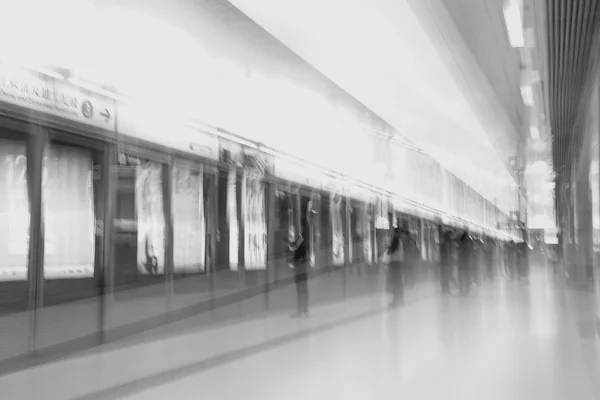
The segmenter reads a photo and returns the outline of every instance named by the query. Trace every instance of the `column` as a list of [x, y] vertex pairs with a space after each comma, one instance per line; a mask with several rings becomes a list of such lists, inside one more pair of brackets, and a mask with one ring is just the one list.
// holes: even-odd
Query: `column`
[[576, 250], [573, 261], [575, 262], [573, 278], [577, 284], [586, 284], [589, 278], [592, 267], [593, 245], [593, 218], [589, 176], [589, 155], [584, 151], [581, 156], [580, 165], [577, 175], [575, 199], [576, 203], [576, 213], [574, 217], [576, 218], [577, 239], [575, 248]]

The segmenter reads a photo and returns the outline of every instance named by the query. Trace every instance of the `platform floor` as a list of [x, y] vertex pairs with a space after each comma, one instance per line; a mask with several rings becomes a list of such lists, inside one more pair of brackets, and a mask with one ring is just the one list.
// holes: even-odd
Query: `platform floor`
[[[565, 283], [542, 268], [533, 268], [530, 282], [514, 282], [502, 277], [474, 288], [468, 297], [442, 296], [434, 283], [418, 285], [407, 293], [405, 306], [397, 309], [387, 309], [387, 296], [380, 291], [336, 302], [323, 303], [313, 308], [309, 319], [290, 319], [285, 309], [267, 315], [201, 328], [201, 317], [196, 317], [59, 361], [0, 377], [0, 398], [5, 399], [200, 399], [428, 399], [600, 399], [600, 346], [597, 323], [597, 298], [593, 292], [568, 289]], [[283, 296], [295, 296], [294, 287], [289, 287], [279, 294]]]

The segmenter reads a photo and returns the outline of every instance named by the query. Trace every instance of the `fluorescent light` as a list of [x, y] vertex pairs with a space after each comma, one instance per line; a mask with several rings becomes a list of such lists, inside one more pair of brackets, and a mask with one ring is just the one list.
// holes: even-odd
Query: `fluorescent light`
[[522, 4], [522, 0], [506, 0], [503, 10], [509, 41], [512, 47], [519, 48], [525, 46], [525, 42], [523, 26]]
[[532, 138], [535, 139], [539, 139], [540, 135], [540, 133], [538, 127], [532, 126], [530, 128], [530, 133]]
[[531, 85], [525, 84], [520, 87], [522, 96], [523, 102], [526, 106], [531, 107], [535, 105], [534, 99], [533, 92]]

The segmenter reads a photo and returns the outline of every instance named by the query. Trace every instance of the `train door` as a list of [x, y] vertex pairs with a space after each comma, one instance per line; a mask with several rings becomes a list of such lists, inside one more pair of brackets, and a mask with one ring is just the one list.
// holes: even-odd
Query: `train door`
[[166, 284], [172, 279], [173, 254], [172, 247], [172, 227], [169, 215], [171, 204], [170, 190], [171, 180], [169, 155], [140, 145], [126, 144], [117, 152], [113, 176], [113, 238], [112, 242], [114, 270], [112, 280], [113, 289], [112, 300], [106, 304], [104, 327], [110, 335], [110, 328], [137, 323], [164, 314], [169, 308], [168, 294], [171, 294], [172, 287]]
[[35, 159], [31, 155], [34, 151], [34, 135], [11, 130], [1, 127], [0, 132], [0, 211], [0, 322], [2, 326], [2, 346], [0, 346], [0, 361], [25, 353], [30, 350], [33, 328], [32, 310], [35, 306], [35, 280], [33, 263], [35, 258], [30, 258], [30, 237], [34, 237], [34, 219], [31, 214], [32, 208], [32, 193], [35, 169], [29, 165]]
[[173, 275], [174, 303], [170, 306], [176, 308], [197, 303], [200, 299], [212, 295], [211, 277], [210, 273], [212, 258], [210, 233], [214, 228], [214, 222], [209, 212], [212, 208], [210, 195], [214, 194], [212, 188], [214, 171], [209, 167], [200, 163], [178, 159], [171, 166], [171, 207], [173, 230]]
[[110, 167], [106, 165], [107, 145], [103, 142], [72, 134], [49, 130], [43, 154], [42, 194], [43, 284], [41, 288], [43, 309], [37, 314], [37, 323], [39, 332], [36, 336], [36, 346], [44, 347], [72, 340], [101, 331], [102, 294], [104, 270], [106, 265], [103, 248], [106, 189], [103, 179]]

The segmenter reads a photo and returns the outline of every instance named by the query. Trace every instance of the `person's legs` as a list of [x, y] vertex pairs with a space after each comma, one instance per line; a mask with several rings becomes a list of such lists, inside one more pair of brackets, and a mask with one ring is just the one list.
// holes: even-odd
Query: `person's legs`
[[390, 306], [394, 306], [398, 305], [401, 300], [402, 294], [401, 279], [402, 281], [402, 273], [400, 267], [397, 263], [390, 263], [388, 271], [388, 287], [391, 298]]
[[298, 312], [304, 315], [307, 315], [309, 310], [308, 305], [308, 276], [307, 263], [302, 261], [298, 267], [298, 281], [297, 285], [298, 291]]
[[294, 276], [297, 295], [297, 308], [296, 312], [291, 316], [296, 317], [301, 316], [304, 312], [305, 308], [306, 280], [306, 274], [303, 267], [300, 263], [296, 263], [295, 266], [295, 276]]
[[300, 275], [296, 272], [295, 279], [295, 283], [297, 295], [297, 303], [296, 312], [291, 316], [296, 317], [301, 316], [302, 312], [302, 287], [301, 289], [302, 284], [300, 279]]
[[449, 265], [446, 264], [448, 263], [442, 262], [440, 268], [441, 285], [442, 293], [449, 293], [450, 289], [450, 279], [449, 272], [450, 274], [449, 268], [450, 270]]
[[467, 276], [466, 272], [464, 269], [460, 271], [459, 282], [460, 280], [460, 292], [462, 295], [466, 295], [467, 285], [468, 284], [467, 279], [468, 279]]
[[469, 266], [465, 265], [466, 266], [461, 266], [459, 272], [459, 277], [461, 289], [461, 294], [466, 295], [469, 293], [470, 287], [472, 283], [470, 273]]
[[395, 303], [400, 305], [403, 301], [404, 290], [404, 286], [402, 268], [399, 264], [396, 268], [397, 268], [397, 275], [395, 281]]
[[308, 278], [306, 273], [304, 273], [303, 278], [299, 285], [300, 286], [299, 295], [299, 299], [300, 307], [299, 311], [305, 315], [307, 315], [309, 311], [309, 307], [308, 303], [309, 299], [308, 288]]

